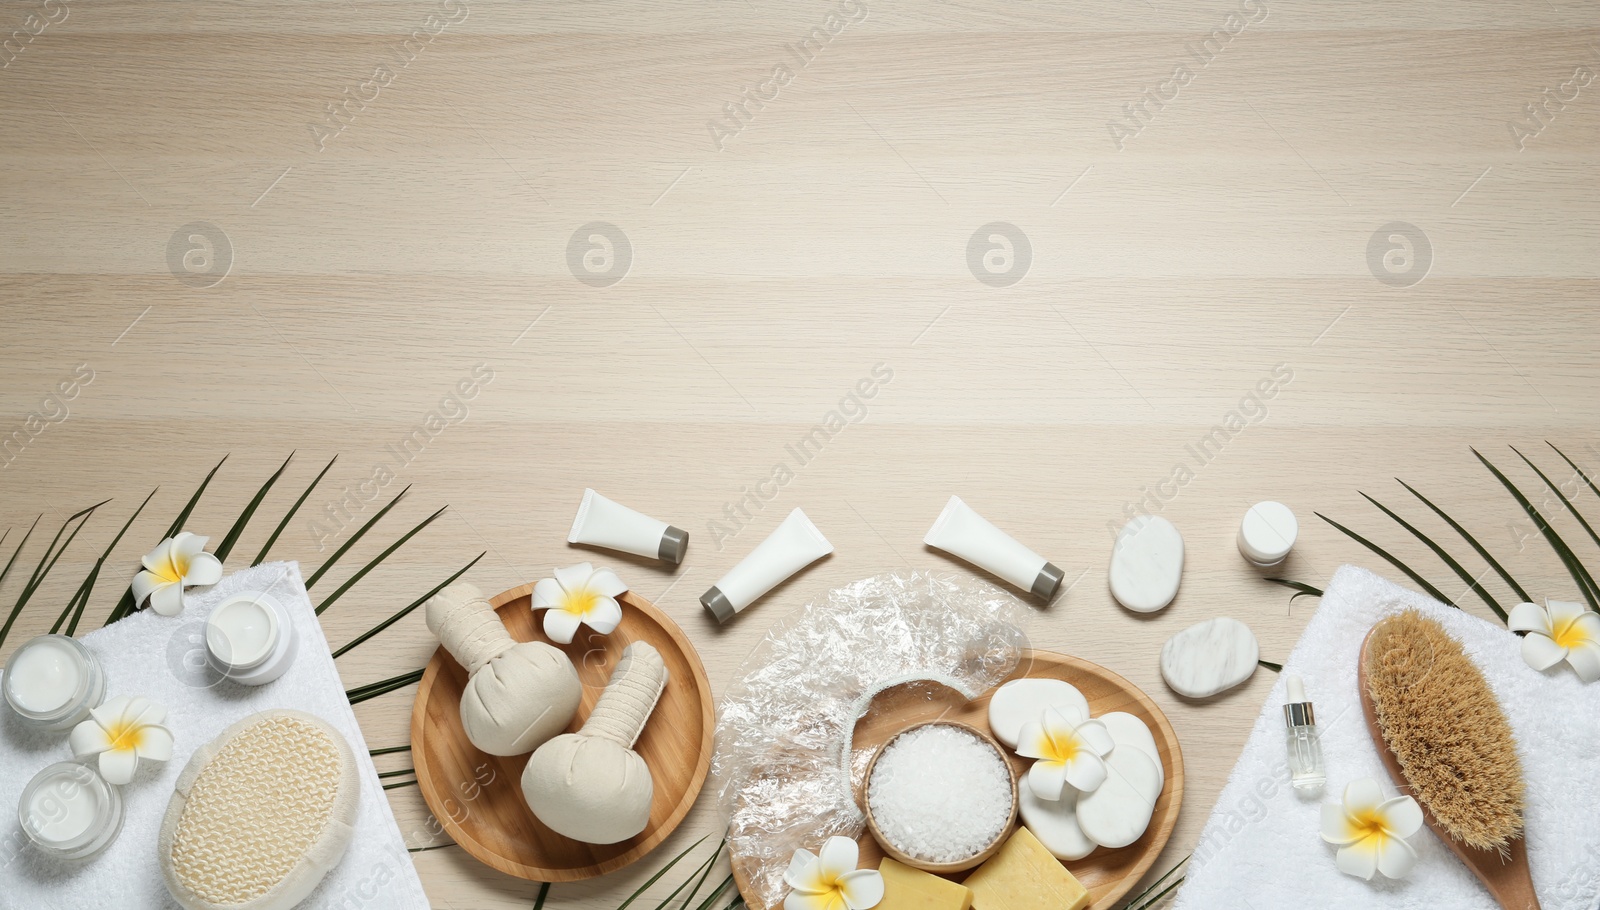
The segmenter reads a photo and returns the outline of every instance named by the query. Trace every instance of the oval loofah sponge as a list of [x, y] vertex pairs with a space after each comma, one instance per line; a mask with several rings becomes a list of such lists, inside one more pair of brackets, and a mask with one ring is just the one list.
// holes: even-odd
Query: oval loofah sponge
[[287, 910], [302, 902], [339, 861], [350, 842], [361, 789], [354, 756], [346, 740], [326, 722], [303, 712], [276, 710], [251, 715], [228, 728], [217, 739], [196, 751], [178, 780], [161, 828], [157, 855], [169, 892], [187, 910]]

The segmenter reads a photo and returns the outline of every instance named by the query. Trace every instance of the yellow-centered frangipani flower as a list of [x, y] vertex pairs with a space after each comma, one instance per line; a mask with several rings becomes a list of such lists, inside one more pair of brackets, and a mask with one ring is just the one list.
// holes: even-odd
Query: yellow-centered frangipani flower
[[564, 644], [572, 641], [580, 625], [587, 625], [598, 633], [607, 634], [614, 630], [622, 618], [621, 608], [615, 598], [627, 590], [627, 586], [608, 568], [595, 569], [588, 562], [569, 567], [554, 569], [554, 578], [541, 579], [535, 586], [532, 597], [532, 610], [546, 610], [543, 622], [544, 633], [553, 641]]
[[1525, 661], [1536, 670], [1544, 671], [1565, 660], [1584, 683], [1600, 680], [1600, 616], [1579, 603], [1547, 600], [1545, 607], [1526, 602], [1517, 605], [1509, 614], [1508, 626], [1512, 632], [1527, 632], [1522, 641], [1521, 652]]
[[71, 732], [69, 739], [73, 754], [81, 760], [97, 756], [99, 774], [111, 785], [126, 785], [133, 779], [139, 759], [164, 762], [170, 760], [173, 750], [173, 735], [162, 723], [167, 713], [164, 707], [143, 697], [117, 696], [91, 711], [91, 718], [81, 722]]
[[1322, 807], [1321, 837], [1327, 842], [1339, 846], [1335, 863], [1341, 872], [1370, 881], [1377, 871], [1392, 879], [1402, 878], [1410, 872], [1417, 860], [1416, 852], [1406, 839], [1417, 833], [1423, 825], [1422, 810], [1411, 796], [1402, 796], [1384, 800], [1381, 784], [1371, 778], [1364, 778], [1348, 784], [1341, 804], [1325, 803]]
[[1021, 730], [1016, 750], [1019, 755], [1036, 759], [1029, 771], [1028, 784], [1033, 793], [1042, 800], [1060, 800], [1065, 785], [1070, 785], [1080, 792], [1093, 792], [1105, 781], [1108, 772], [1102, 757], [1112, 752], [1115, 744], [1108, 730], [1101, 721], [1087, 718], [1072, 708], [1054, 707], [1047, 710], [1039, 721], [1026, 724]]
[[785, 897], [784, 910], [866, 910], [877, 905], [884, 897], [884, 885], [881, 873], [873, 869], [857, 869], [858, 847], [856, 841], [840, 836], [832, 836], [824, 843], [818, 856], [805, 849], [797, 849], [783, 879], [793, 890]]
[[143, 569], [135, 575], [131, 586], [136, 603], [143, 605], [148, 598], [150, 608], [165, 616], [176, 616], [183, 608], [182, 590], [186, 586], [215, 584], [222, 578], [222, 564], [216, 557], [202, 550], [210, 538], [182, 531], [174, 537], [166, 539], [142, 559]]

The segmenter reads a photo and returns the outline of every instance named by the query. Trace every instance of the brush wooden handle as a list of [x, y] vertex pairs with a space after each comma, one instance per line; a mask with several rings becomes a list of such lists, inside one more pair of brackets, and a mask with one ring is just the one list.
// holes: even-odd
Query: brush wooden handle
[[[1479, 879], [1504, 910], [1541, 910], [1533, 885], [1526, 855], [1526, 845], [1523, 837], [1512, 839], [1508, 854], [1503, 858], [1498, 851], [1475, 849], [1456, 840], [1436, 820], [1426, 804], [1418, 800], [1426, 824], [1445, 842]], [[1373, 634], [1370, 630], [1363, 642], [1358, 659], [1358, 689], [1367, 726], [1386, 768], [1402, 794], [1414, 796], [1397, 757], [1387, 745], [1376, 717], [1376, 708], [1369, 692], [1367, 668], [1369, 646]]]

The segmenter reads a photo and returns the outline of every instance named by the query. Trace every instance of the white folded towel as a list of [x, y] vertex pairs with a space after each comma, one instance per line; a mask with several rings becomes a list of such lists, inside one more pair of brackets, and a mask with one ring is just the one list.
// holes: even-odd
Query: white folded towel
[[1320, 840], [1320, 802], [1338, 800], [1349, 781], [1371, 776], [1395, 792], [1361, 713], [1356, 674], [1359, 649], [1368, 629], [1382, 617], [1410, 606], [1439, 621], [1483, 672], [1514, 727], [1526, 782], [1526, 835], [1531, 873], [1543, 910], [1592, 910], [1600, 905], [1600, 683], [1585, 685], [1564, 665], [1545, 674], [1531, 669], [1520, 656], [1520, 639], [1498, 623], [1488, 622], [1393, 584], [1365, 570], [1347, 566], [1337, 571], [1306, 631], [1286, 662], [1284, 673], [1301, 675], [1314, 708], [1329, 778], [1323, 795], [1303, 799], [1288, 783], [1283, 712], [1286, 684], [1277, 680], [1203, 832], [1173, 910], [1222, 910], [1226, 908], [1376, 908], [1494, 910], [1499, 906], [1443, 842], [1426, 827], [1411, 841], [1420, 858], [1410, 877], [1397, 882], [1376, 876], [1370, 883], [1335, 870], [1335, 848]]
[[[270, 563], [236, 572], [201, 593], [186, 595], [184, 613], [168, 618], [146, 609], [80, 639], [100, 660], [106, 673], [107, 696], [147, 696], [170, 710], [165, 724], [174, 734], [174, 753], [169, 763], [141, 763], [133, 782], [122, 788], [126, 819], [119, 838], [101, 855], [76, 863], [59, 863], [39, 855], [23, 837], [15, 811], [25, 784], [45, 765], [73, 758], [65, 733], [39, 733], [24, 728], [10, 709], [0, 703], [0, 908], [47, 910], [179, 908], [163, 884], [156, 856], [158, 831], [177, 778], [193, 752], [240, 718], [270, 708], [298, 709], [322, 718], [342, 733], [357, 756], [362, 789], [354, 838], [340, 863], [301, 906], [321, 910], [427, 910], [429, 904], [389, 806], [302, 581], [297, 563]], [[212, 608], [228, 595], [247, 590], [267, 591], [287, 607], [300, 640], [294, 662], [282, 678], [260, 688], [219, 681], [204, 666], [203, 625]]]

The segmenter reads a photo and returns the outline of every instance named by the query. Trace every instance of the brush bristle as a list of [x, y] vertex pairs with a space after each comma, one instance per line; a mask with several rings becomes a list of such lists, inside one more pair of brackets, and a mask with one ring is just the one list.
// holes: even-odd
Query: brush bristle
[[1373, 631], [1366, 655], [1367, 687], [1383, 739], [1397, 759], [1410, 791], [1452, 838], [1475, 849], [1504, 851], [1523, 830], [1524, 782], [1509, 722], [1482, 674], [1440, 624], [1413, 610], [1384, 619]]

